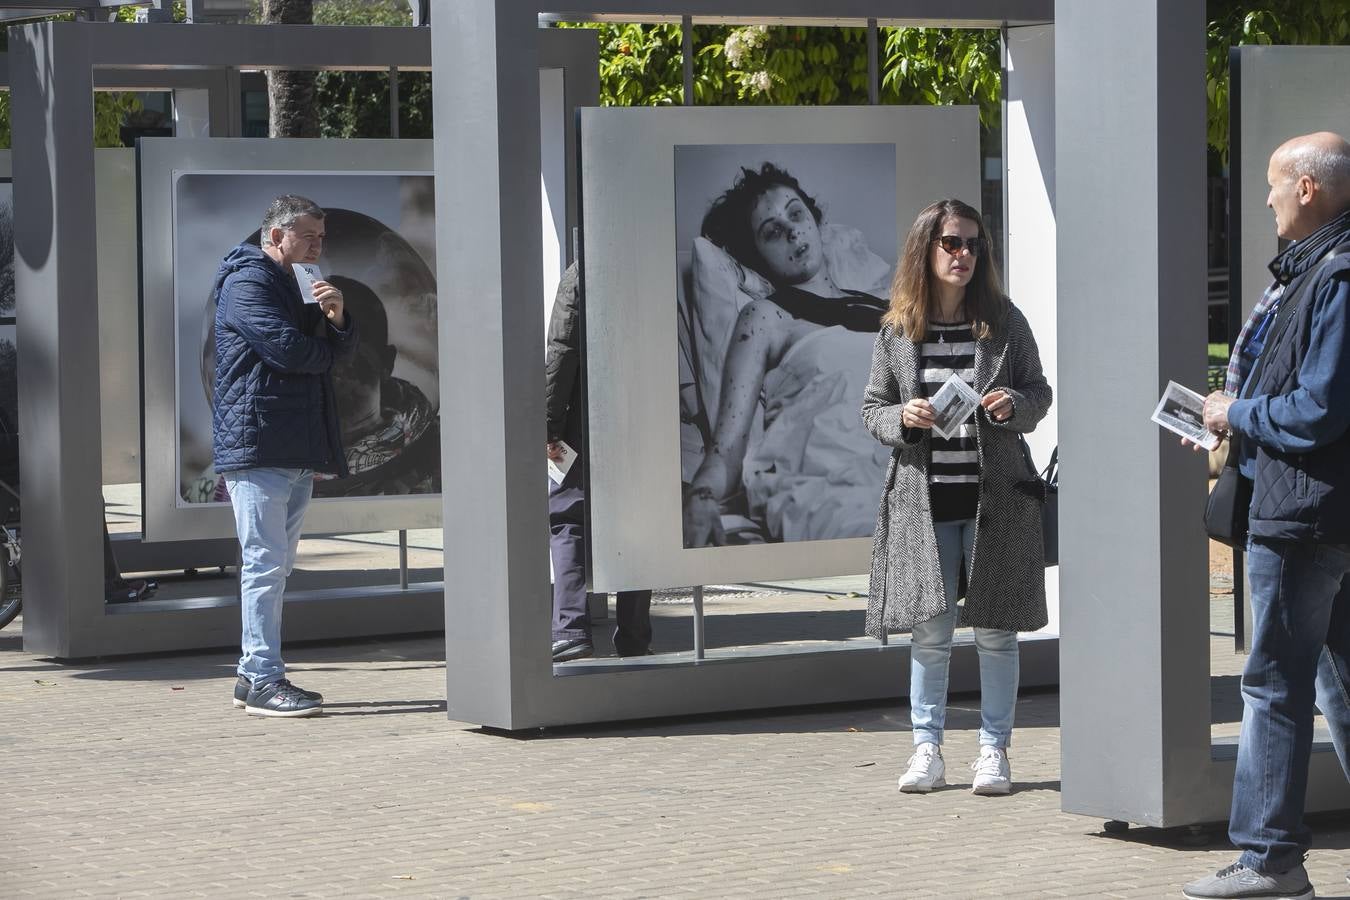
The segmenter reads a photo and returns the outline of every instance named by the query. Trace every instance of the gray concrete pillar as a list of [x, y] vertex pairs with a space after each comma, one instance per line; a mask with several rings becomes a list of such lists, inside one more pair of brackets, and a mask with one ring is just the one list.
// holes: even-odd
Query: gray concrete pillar
[[[451, 719], [511, 727], [532, 673], [535, 681], [549, 676], [548, 632], [551, 604], [548, 573], [543, 394], [543, 323], [540, 315], [541, 257], [540, 151], [537, 48], [532, 40], [519, 40], [536, 32], [536, 14], [521, 4], [469, 0], [440, 6], [432, 25], [433, 77], [438, 281], [443, 287], [439, 312], [442, 409], [456, 411], [443, 429], [442, 470], [445, 476], [444, 519], [445, 612], [448, 667], [448, 712]], [[463, 683], [463, 672], [474, 672], [473, 685]]]
[[88, 164], [93, 140], [93, 82], [87, 43], [93, 36], [75, 23], [42, 23], [12, 29], [10, 62], [13, 145], [19, 394], [20, 463], [22, 472], [23, 564], [25, 604], [24, 642], [26, 651], [67, 658], [94, 630], [104, 607], [99, 368], [88, 363], [99, 358], [93, 167]]
[[1205, 9], [1202, 0], [1075, 0], [1056, 3], [1056, 190], [1058, 221], [1058, 350], [1061, 458], [1061, 684], [1063, 809], [1159, 826], [1191, 820], [1218, 784], [1208, 777], [1209, 731], [1207, 545], [1201, 522], [1206, 487], [1204, 458], [1187, 451], [1148, 419], [1169, 378], [1203, 390], [1205, 369], [1206, 225], [1205, 190]]

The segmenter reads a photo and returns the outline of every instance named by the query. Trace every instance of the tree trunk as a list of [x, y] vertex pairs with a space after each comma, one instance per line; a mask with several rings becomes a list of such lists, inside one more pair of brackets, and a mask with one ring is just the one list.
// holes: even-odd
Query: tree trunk
[[[267, 70], [269, 110], [269, 136], [274, 138], [319, 137], [318, 115], [314, 104], [316, 71]], [[267, 24], [313, 24], [313, 0], [262, 0], [262, 23]]]

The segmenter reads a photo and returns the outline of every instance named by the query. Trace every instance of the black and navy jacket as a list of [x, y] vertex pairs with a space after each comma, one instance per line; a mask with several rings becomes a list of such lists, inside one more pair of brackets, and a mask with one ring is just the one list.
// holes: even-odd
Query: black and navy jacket
[[1247, 466], [1254, 483], [1249, 532], [1258, 538], [1350, 544], [1350, 248], [1325, 261], [1327, 253], [1350, 242], [1350, 214], [1349, 210], [1304, 239], [1292, 244], [1270, 264], [1278, 279], [1286, 284], [1282, 304], [1299, 295], [1288, 325], [1263, 346], [1255, 383], [1246, 383], [1228, 411], [1229, 426], [1240, 435], [1252, 456]]
[[232, 250], [221, 263], [214, 285], [216, 358], [213, 400], [213, 459], [216, 472], [263, 467], [306, 468], [342, 476], [347, 474], [331, 374], [335, 357], [352, 351], [356, 345], [356, 325], [348, 312], [345, 330], [339, 330], [326, 320], [317, 304], [305, 304], [296, 279], [255, 245], [244, 243]]

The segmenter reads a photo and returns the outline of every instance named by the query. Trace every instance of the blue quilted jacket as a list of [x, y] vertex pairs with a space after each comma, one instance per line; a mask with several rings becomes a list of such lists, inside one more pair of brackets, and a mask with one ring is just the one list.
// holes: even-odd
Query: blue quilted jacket
[[1348, 212], [1308, 237], [1290, 246], [1271, 266], [1286, 285], [1286, 297], [1300, 288], [1305, 292], [1290, 325], [1276, 344], [1262, 348], [1263, 365], [1258, 384], [1244, 386], [1241, 399], [1234, 401], [1227, 412], [1231, 427], [1248, 441], [1244, 446], [1254, 454], [1245, 466], [1255, 480], [1249, 518], [1251, 535], [1264, 538], [1350, 544], [1350, 254], [1320, 263], [1328, 250], [1350, 242], [1350, 216]]
[[317, 304], [305, 304], [294, 276], [252, 244], [241, 244], [227, 255], [220, 266], [214, 285], [216, 361], [213, 399], [213, 460], [217, 473], [256, 467], [308, 468], [341, 476], [347, 475], [331, 374], [335, 357], [354, 350], [357, 338], [354, 320], [348, 312], [345, 330], [339, 330], [326, 320]]

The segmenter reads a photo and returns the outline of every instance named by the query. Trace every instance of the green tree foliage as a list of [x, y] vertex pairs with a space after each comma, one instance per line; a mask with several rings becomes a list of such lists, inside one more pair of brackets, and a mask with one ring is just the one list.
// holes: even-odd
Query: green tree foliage
[[[316, 84], [316, 106], [319, 111], [320, 134], [325, 137], [343, 138], [388, 136], [390, 129], [389, 76], [381, 72], [333, 72], [319, 72]], [[411, 12], [407, 5], [399, 0], [315, 0], [315, 25], [342, 25], [407, 26], [411, 24]], [[400, 105], [399, 135], [406, 138], [427, 138], [431, 136], [431, 80], [429, 72], [400, 72], [398, 81]]]
[[914, 28], [884, 29], [884, 57], [882, 73], [882, 102], [912, 105], [938, 105], [969, 104], [979, 107], [981, 123], [988, 129], [997, 126], [1001, 119], [1001, 50], [999, 32], [989, 30], [945, 30]]
[[1256, 3], [1239, 0], [1207, 0], [1208, 32], [1207, 49], [1208, 141], [1211, 148], [1226, 159], [1228, 144], [1229, 103], [1229, 47], [1248, 45], [1343, 45], [1350, 43], [1350, 4], [1345, 0], [1266, 0]]
[[[694, 102], [700, 105], [762, 104], [787, 105], [867, 104], [869, 96], [866, 30], [861, 28], [817, 28], [790, 26], [698, 26], [694, 26]], [[982, 120], [989, 126], [999, 120], [999, 40], [997, 31], [887, 28], [880, 31], [881, 101], [889, 103], [972, 104], [979, 106]], [[601, 104], [614, 106], [675, 105], [683, 103], [682, 30], [680, 25], [588, 24], [575, 26], [596, 29], [601, 48]]]
[[[789, 105], [860, 104], [868, 101], [865, 31], [852, 28], [694, 26], [696, 104], [760, 103]], [[1000, 41], [996, 31], [905, 28], [881, 29], [881, 101], [888, 104], [975, 104], [986, 128], [997, 125], [1000, 106]], [[1228, 48], [1248, 44], [1343, 45], [1350, 43], [1350, 7], [1345, 0], [1209, 0], [1207, 43], [1208, 140], [1212, 149], [1226, 156], [1228, 121]], [[680, 104], [683, 100], [681, 54], [682, 28], [678, 25], [587, 24], [600, 33], [602, 104], [619, 106]]]
[[[140, 111], [144, 107], [137, 94], [99, 91], [94, 94], [94, 142], [96, 147], [122, 147], [120, 128], [130, 114]], [[0, 92], [0, 149], [9, 149], [11, 145], [11, 123], [10, 96], [8, 90]]]
[[[128, 117], [142, 110], [143, 104], [135, 93], [95, 92], [94, 101], [94, 138], [96, 147], [121, 147], [120, 126], [125, 123]], [[0, 149], [11, 148], [11, 119], [9, 90], [0, 91]], [[122, 7], [115, 12], [116, 21], [126, 23], [135, 21], [136, 7]], [[173, 0], [172, 9], [175, 21], [185, 21], [186, 13], [184, 0]], [[8, 52], [8, 38], [7, 29], [0, 29], [0, 52]], [[67, 13], [49, 17], [53, 21], [74, 21], [74, 14]]]
[[[601, 100], [604, 105], [621, 106], [646, 106], [679, 105], [683, 97], [682, 31], [679, 25], [602, 24], [597, 26], [576, 26], [562, 25], [558, 27], [597, 27], [600, 47]], [[695, 97], [723, 97], [726, 80], [721, 66], [695, 58]], [[695, 35], [707, 30], [695, 27]]]

